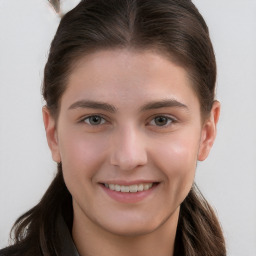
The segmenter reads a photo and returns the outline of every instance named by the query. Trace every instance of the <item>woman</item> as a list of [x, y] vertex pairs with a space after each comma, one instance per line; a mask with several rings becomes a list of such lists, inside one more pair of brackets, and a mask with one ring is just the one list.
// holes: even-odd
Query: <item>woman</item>
[[188, 0], [89, 0], [83, 1], [63, 17], [52, 43], [44, 74], [43, 93], [46, 105], [43, 109], [43, 116], [48, 143], [53, 159], [58, 164], [58, 173], [40, 203], [18, 219], [13, 228], [15, 238], [14, 245], [1, 251], [0, 255], [145, 255], [181, 255], [198, 256], [202, 255], [217, 256], [226, 255], [223, 235], [216, 216], [206, 200], [202, 197], [194, 184], [194, 178], [197, 161], [203, 161], [208, 155], [215, 139], [220, 106], [215, 99], [216, 64], [207, 26], [195, 6]]

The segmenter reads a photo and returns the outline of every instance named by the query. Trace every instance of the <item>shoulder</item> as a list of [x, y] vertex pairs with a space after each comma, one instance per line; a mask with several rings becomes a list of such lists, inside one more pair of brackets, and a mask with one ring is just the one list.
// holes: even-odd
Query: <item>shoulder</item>
[[5, 248], [4, 248], [0, 250], [0, 256], [10, 256], [13, 254], [9, 254], [11, 253], [7, 251], [11, 251], [7, 248], [9, 247]]
[[42, 255], [41, 252], [42, 251], [36, 250], [35, 251], [33, 247], [28, 249], [21, 244], [18, 245], [14, 245], [4, 248], [0, 250], [0, 256], [36, 256], [34, 255], [40, 256]]
[[18, 255], [23, 256], [23, 254], [20, 254], [15, 246], [11, 246], [4, 248], [0, 250], [0, 256], [14, 256]]

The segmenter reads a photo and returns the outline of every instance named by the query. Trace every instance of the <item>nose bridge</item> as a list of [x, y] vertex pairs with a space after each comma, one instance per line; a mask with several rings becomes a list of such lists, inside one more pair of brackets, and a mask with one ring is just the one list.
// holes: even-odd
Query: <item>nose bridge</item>
[[145, 165], [147, 161], [147, 154], [145, 146], [145, 140], [143, 135], [141, 131], [132, 124], [128, 124], [121, 127], [116, 131], [113, 137], [113, 142], [111, 158], [111, 164], [117, 166], [123, 170], [131, 170], [139, 166]]

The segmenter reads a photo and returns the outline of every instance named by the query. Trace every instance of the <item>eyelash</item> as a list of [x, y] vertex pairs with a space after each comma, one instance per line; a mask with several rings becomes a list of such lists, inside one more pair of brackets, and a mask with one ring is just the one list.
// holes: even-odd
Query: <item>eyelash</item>
[[[166, 115], [157, 115], [150, 119], [151, 120], [147, 123], [150, 125], [162, 128], [168, 127], [170, 125], [177, 122], [177, 119], [174, 118]], [[100, 115], [90, 115], [92, 116], [88, 116], [82, 119], [80, 122], [87, 123], [88, 125], [95, 126], [103, 125], [103, 124], [107, 123], [107, 120], [103, 117]], [[166, 120], [167, 122], [168, 123], [161, 125], [157, 125], [156, 123], [156, 119], [158, 118], [162, 118]], [[92, 124], [89, 120], [93, 118], [99, 118], [100, 120], [101, 121], [97, 124]], [[88, 120], [88, 122], [85, 121]], [[154, 124], [151, 123], [154, 122]]]

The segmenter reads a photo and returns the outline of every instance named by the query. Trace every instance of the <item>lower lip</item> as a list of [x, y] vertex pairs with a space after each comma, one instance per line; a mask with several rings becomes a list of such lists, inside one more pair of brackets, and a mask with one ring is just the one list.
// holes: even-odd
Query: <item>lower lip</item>
[[111, 190], [103, 185], [102, 183], [101, 186], [106, 193], [113, 199], [119, 202], [124, 203], [128, 203], [133, 204], [139, 202], [143, 200], [152, 194], [159, 185], [160, 184], [155, 184], [149, 189], [144, 191], [138, 192], [120, 192], [112, 190]]

